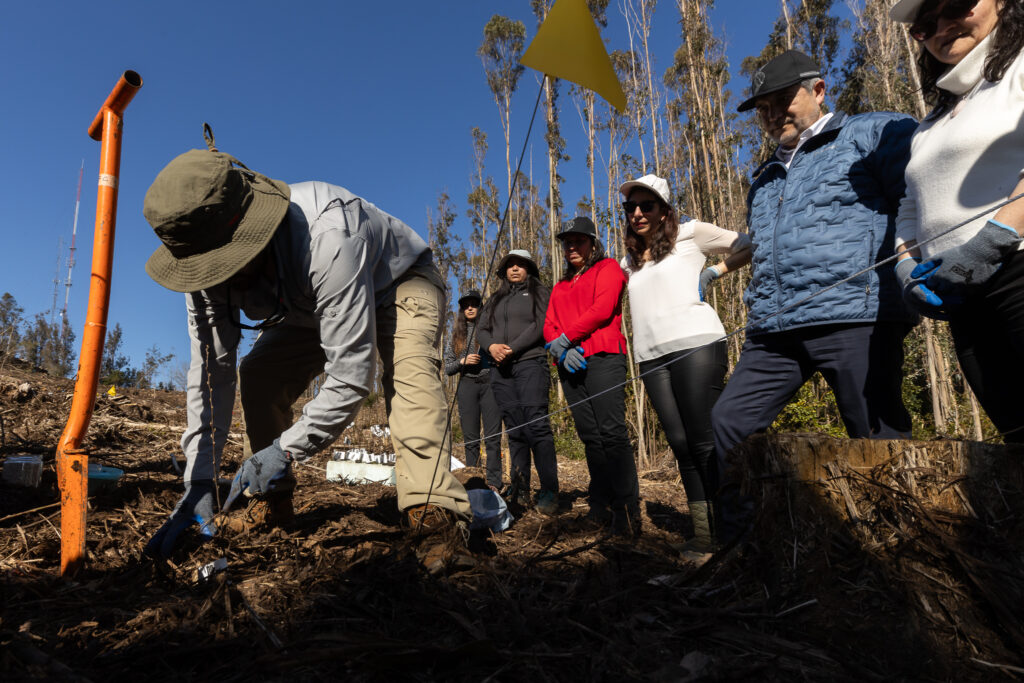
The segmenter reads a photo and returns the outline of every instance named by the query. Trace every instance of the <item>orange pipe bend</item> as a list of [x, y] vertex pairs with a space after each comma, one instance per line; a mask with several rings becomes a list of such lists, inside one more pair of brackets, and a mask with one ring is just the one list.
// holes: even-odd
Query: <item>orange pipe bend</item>
[[123, 112], [143, 83], [141, 77], [135, 71], [125, 71], [97, 114], [88, 130], [89, 136], [101, 142], [101, 147], [93, 254], [87, 315], [83, 335], [76, 383], [69, 418], [58, 444], [56, 458], [58, 482], [61, 493], [61, 575], [73, 575], [83, 566], [85, 557], [88, 457], [82, 446], [95, 405], [99, 371], [105, 337], [110, 294], [123, 120]]

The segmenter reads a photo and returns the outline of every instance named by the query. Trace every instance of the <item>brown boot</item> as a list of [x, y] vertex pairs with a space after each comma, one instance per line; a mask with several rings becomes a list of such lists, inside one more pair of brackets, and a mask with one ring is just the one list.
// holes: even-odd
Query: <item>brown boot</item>
[[439, 506], [432, 504], [412, 506], [405, 511], [404, 521], [406, 528], [415, 535], [421, 534], [426, 535], [454, 527], [455, 521], [453, 513]]

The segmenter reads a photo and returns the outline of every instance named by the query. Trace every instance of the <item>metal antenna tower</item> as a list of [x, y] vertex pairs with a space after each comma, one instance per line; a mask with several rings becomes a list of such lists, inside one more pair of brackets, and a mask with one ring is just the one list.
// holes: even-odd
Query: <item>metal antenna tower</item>
[[72, 283], [72, 270], [75, 262], [74, 258], [75, 254], [75, 243], [80, 203], [81, 188], [84, 169], [84, 158], [81, 165], [77, 188], [72, 235], [71, 240], [68, 260], [67, 264], [68, 270], [65, 282], [65, 294], [63, 307], [61, 313], [61, 318], [62, 322], [66, 319], [66, 315], [70, 290]]
[[49, 311], [49, 322], [52, 327], [54, 320], [57, 310], [56, 308], [57, 304], [58, 291], [60, 283], [60, 272], [63, 253], [63, 236], [59, 236], [58, 245], [58, 253], [56, 262], [55, 275], [53, 282], [53, 289], [51, 307]]

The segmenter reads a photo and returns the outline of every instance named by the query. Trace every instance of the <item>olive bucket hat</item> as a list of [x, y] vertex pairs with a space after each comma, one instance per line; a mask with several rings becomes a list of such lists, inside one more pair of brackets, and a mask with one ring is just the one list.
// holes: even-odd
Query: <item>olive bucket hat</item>
[[161, 170], [145, 195], [143, 213], [162, 243], [146, 263], [146, 271], [156, 282], [173, 291], [192, 292], [208, 288], [227, 280], [264, 249], [287, 212], [290, 201], [289, 185], [251, 171], [231, 155], [220, 152], [193, 149], [176, 157]]

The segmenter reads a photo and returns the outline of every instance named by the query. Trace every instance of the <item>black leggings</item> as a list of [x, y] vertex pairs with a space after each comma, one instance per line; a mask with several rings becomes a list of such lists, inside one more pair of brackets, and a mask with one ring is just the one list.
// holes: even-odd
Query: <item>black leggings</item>
[[984, 409], [1007, 443], [1024, 443], [1024, 405], [1018, 396], [1024, 383], [1024, 317], [1024, 254], [1019, 251], [1007, 258], [979, 295], [970, 298], [951, 318], [949, 322], [958, 358], [965, 377]]
[[701, 347], [671, 353], [654, 360], [642, 362], [640, 368], [645, 386], [679, 466], [681, 479], [689, 501], [706, 501], [717, 488], [717, 477], [714, 465], [714, 438], [711, 419], [711, 411], [724, 387], [724, 379], [727, 368], [727, 348], [724, 339]]

